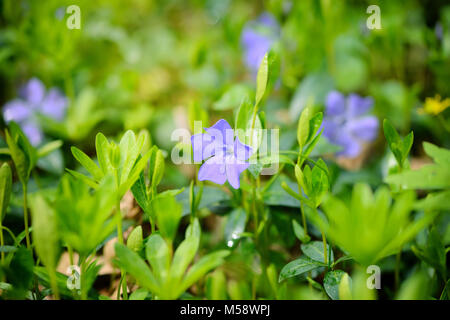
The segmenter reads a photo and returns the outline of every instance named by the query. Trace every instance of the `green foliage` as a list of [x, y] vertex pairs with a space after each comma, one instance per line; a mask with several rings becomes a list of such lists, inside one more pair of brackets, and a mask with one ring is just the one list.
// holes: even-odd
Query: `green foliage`
[[31, 171], [34, 167], [37, 161], [37, 157], [36, 150], [31, 145], [29, 141], [20, 128], [16, 123], [12, 122], [10, 124], [10, 131], [5, 130], [6, 137], [6, 141], [8, 145], [11, 157], [15, 165], [17, 173], [21, 183], [25, 185], [28, 181]]
[[367, 184], [355, 184], [350, 202], [346, 203], [334, 196], [330, 196], [325, 199], [323, 206], [328, 222], [317, 216], [310, 216], [311, 220], [320, 226], [330, 238], [357, 261], [364, 265], [370, 265], [376, 263], [379, 259], [397, 252], [405, 243], [413, 238], [419, 231], [427, 226], [435, 217], [436, 213], [429, 213], [418, 219], [411, 221], [410, 214], [414, 204], [415, 196], [414, 192], [405, 192], [399, 195], [392, 205], [392, 199], [387, 188], [381, 186], [374, 194]]
[[284, 280], [295, 276], [304, 274], [315, 269], [326, 266], [324, 264], [318, 261], [315, 261], [307, 257], [300, 257], [299, 259], [292, 261], [283, 267], [280, 273], [279, 282]]
[[178, 225], [182, 216], [182, 206], [176, 200], [174, 195], [170, 194], [160, 194], [152, 200], [152, 209], [155, 215], [157, 225], [162, 235], [166, 240], [173, 241], [177, 231]]
[[123, 136], [118, 145], [113, 142], [109, 142], [102, 133], [98, 133], [96, 137], [96, 149], [99, 166], [79, 149], [72, 146], [72, 153], [79, 163], [90, 173], [92, 177], [84, 176], [72, 170], [67, 170], [74, 176], [81, 179], [92, 187], [96, 188], [101, 179], [108, 174], [112, 175], [115, 180], [115, 188], [118, 192], [118, 196], [122, 197], [124, 193], [132, 187], [146, 166], [151, 154], [149, 150], [140, 158], [141, 151], [146, 141], [146, 135], [140, 135], [137, 139], [133, 132], [129, 129]]
[[6, 163], [5, 163], [1, 166], [0, 171], [0, 225], [6, 214], [6, 210], [7, 210], [11, 195], [12, 181], [12, 174], [10, 166]]
[[[140, 256], [121, 244], [116, 244], [115, 248], [117, 257], [117, 264], [126, 270], [129, 274], [133, 276], [140, 285], [150, 291], [160, 299], [176, 299], [185, 291], [207, 273], [223, 263], [225, 258], [230, 252], [222, 250], [211, 253], [201, 258], [196, 262], [192, 264], [194, 258], [197, 252], [199, 244], [200, 236], [199, 232], [187, 232], [185, 239], [177, 248], [173, 256], [171, 256], [172, 242], [166, 240], [157, 233], [150, 236], [146, 244], [146, 256], [147, 260], [150, 264], [150, 269]], [[196, 229], [199, 230], [198, 221], [195, 220], [188, 230]]]
[[340, 270], [333, 270], [335, 271], [330, 271], [325, 274], [324, 281], [324, 288], [325, 290], [332, 300], [338, 300], [340, 299], [341, 283], [344, 279], [344, 275], [348, 276], [344, 271]]
[[450, 151], [446, 149], [438, 147], [430, 143], [424, 142], [423, 145], [426, 153], [433, 159], [435, 163], [425, 165], [417, 170], [412, 170], [390, 175], [385, 179], [387, 183], [398, 185], [405, 189], [446, 189], [450, 187]]
[[397, 131], [386, 118], [383, 123], [384, 133], [390, 149], [394, 155], [400, 168], [403, 168], [405, 161], [407, 158], [413, 143], [414, 138], [412, 130], [403, 140], [399, 135]]
[[117, 196], [110, 190], [114, 189], [114, 179], [110, 176], [105, 177], [101, 182], [95, 192], [91, 192], [89, 186], [67, 174], [62, 179], [54, 203], [54, 207], [56, 214], [56, 218], [62, 239], [71, 247], [80, 253], [83, 257], [87, 257], [96, 247], [112, 233], [117, 222], [111, 217]]

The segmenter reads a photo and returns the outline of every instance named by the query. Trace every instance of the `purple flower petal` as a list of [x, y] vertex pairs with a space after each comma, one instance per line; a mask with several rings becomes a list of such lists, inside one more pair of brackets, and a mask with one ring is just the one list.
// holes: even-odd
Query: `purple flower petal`
[[344, 156], [352, 158], [358, 156], [361, 151], [361, 147], [358, 141], [350, 134], [348, 132], [344, 130], [340, 130], [336, 135], [333, 142], [342, 147], [344, 149], [337, 153], [337, 155]]
[[57, 89], [53, 88], [47, 94], [44, 98], [40, 106], [40, 110], [43, 114], [52, 118], [59, 121], [63, 120], [67, 106], [68, 102], [66, 97]]
[[328, 138], [328, 140], [332, 141], [334, 138], [339, 128], [338, 124], [329, 117], [326, 117], [323, 121], [321, 125], [322, 128], [323, 126], [323, 132], [324, 136]]
[[210, 128], [205, 128], [208, 134], [209, 134], [214, 137], [214, 138], [217, 142], [218, 143], [222, 142], [222, 145], [228, 146], [232, 146], [233, 144], [234, 137], [234, 133], [229, 124], [226, 120], [222, 119], [218, 121]]
[[196, 134], [191, 136], [191, 142], [193, 149], [193, 156], [194, 162], [199, 163], [215, 154], [215, 146], [216, 146], [214, 137], [209, 134]]
[[336, 116], [343, 115], [345, 110], [345, 98], [343, 94], [337, 91], [332, 91], [327, 95], [326, 102], [326, 112], [327, 116]]
[[40, 80], [36, 78], [32, 78], [22, 89], [22, 95], [25, 100], [29, 102], [32, 108], [36, 108], [42, 101], [44, 97], [45, 93], [45, 89], [44, 85]]
[[18, 99], [16, 99], [9, 102], [4, 106], [3, 110], [3, 114], [5, 122], [15, 121], [16, 122], [21, 122], [25, 120], [30, 117], [31, 113], [31, 111], [29, 107], [25, 101]]
[[235, 139], [234, 148], [234, 156], [237, 160], [242, 161], [246, 160], [251, 156], [253, 152], [251, 147], [240, 142], [240, 141], [238, 137]]
[[201, 181], [208, 180], [218, 184], [224, 184], [227, 179], [225, 164], [223, 154], [218, 156], [214, 156], [206, 161], [200, 168], [198, 174], [198, 180]]
[[240, 186], [240, 175], [243, 171], [247, 169], [249, 165], [249, 163], [243, 162], [236, 160], [233, 156], [228, 156], [232, 159], [227, 160], [226, 167], [226, 173], [227, 179], [230, 184], [234, 189], [238, 189]]
[[350, 117], [354, 117], [362, 115], [368, 112], [372, 107], [374, 102], [372, 97], [362, 97], [356, 94], [350, 94], [348, 97], [347, 104], [347, 108], [348, 116]]
[[30, 142], [33, 146], [37, 146], [38, 145], [42, 142], [43, 138], [43, 134], [40, 128], [34, 123], [30, 121], [28, 121], [20, 125], [24, 133], [30, 141]]
[[277, 38], [279, 33], [279, 27], [275, 18], [270, 13], [262, 13], [256, 20], [248, 22], [242, 31], [241, 40], [242, 47], [244, 48], [245, 52], [244, 60], [247, 67], [256, 75], [256, 73], [264, 56]]
[[365, 141], [373, 141], [377, 137], [379, 125], [378, 119], [374, 116], [366, 116], [364, 117], [358, 118], [348, 122], [346, 126], [348, 131], [353, 135], [358, 138]]

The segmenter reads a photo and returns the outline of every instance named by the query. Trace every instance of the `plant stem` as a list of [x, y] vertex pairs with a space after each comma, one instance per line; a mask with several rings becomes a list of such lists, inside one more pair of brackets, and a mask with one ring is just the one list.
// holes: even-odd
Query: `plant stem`
[[56, 271], [55, 270], [51, 270], [53, 271], [49, 272], [50, 281], [53, 294], [55, 300], [60, 300], [59, 292], [58, 288], [57, 283]]
[[[302, 202], [300, 200], [300, 210], [302, 218], [302, 222], [305, 233], [305, 236], [308, 236], [307, 224], [303, 206]], [[300, 170], [302, 166], [304, 161], [304, 157], [302, 157], [303, 148], [301, 147], [298, 153], [297, 161], [297, 165], [299, 166]], [[297, 181], [299, 195], [301, 196], [302, 194], [302, 190], [301, 185], [299, 181]]]
[[[0, 246], [4, 246], [3, 230], [2, 221], [2, 217], [0, 217]], [[5, 254], [2, 250], [1, 255], [1, 260], [2, 264], [4, 263], [5, 255]]]
[[401, 258], [401, 254], [402, 248], [400, 248], [400, 249], [396, 256], [395, 274], [395, 290], [397, 290], [399, 286], [399, 280], [400, 282], [399, 275], [400, 264]]
[[[308, 232], [306, 219], [304, 211], [302, 202], [300, 200], [300, 210], [302, 218], [302, 222], [305, 234], [305, 236], [308, 236]], [[301, 195], [301, 188], [299, 185], [299, 192]]]
[[25, 184], [22, 185], [23, 189], [23, 207], [24, 221], [25, 231], [26, 243], [28, 250], [31, 246], [29, 231], [28, 211], [27, 206], [27, 185]]
[[[122, 217], [120, 209], [120, 199], [119, 197], [117, 204], [116, 212], [117, 218], [117, 225], [118, 241], [120, 244], [124, 244], [123, 234], [122, 229]], [[123, 299], [127, 300], [128, 298], [127, 288], [126, 273], [124, 269], [121, 269], [122, 288], [123, 298]], [[120, 286], [119, 284], [118, 293], [119, 298], [120, 296]]]
[[322, 239], [324, 248], [324, 262], [327, 266], [328, 264], [327, 247], [327, 243], [325, 235], [323, 231], [321, 231], [322, 235]]

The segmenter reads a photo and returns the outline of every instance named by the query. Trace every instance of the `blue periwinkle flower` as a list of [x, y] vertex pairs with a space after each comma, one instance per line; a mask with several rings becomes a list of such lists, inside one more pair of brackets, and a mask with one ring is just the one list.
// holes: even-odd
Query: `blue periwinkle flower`
[[326, 101], [326, 114], [323, 122], [324, 136], [331, 142], [344, 148], [336, 155], [354, 158], [359, 155], [361, 151], [363, 142], [368, 142], [372, 141], [377, 137], [379, 125], [378, 119], [374, 116], [366, 115], [373, 105], [373, 99], [370, 97], [362, 97], [356, 94], [351, 94], [346, 98], [341, 92], [333, 91], [328, 94]]
[[198, 174], [198, 181], [208, 180], [218, 184], [224, 184], [227, 180], [232, 187], [236, 189], [240, 188], [240, 174], [249, 167], [249, 163], [245, 161], [252, 155], [252, 148], [240, 142], [238, 138], [234, 139], [234, 133], [229, 124], [226, 120], [222, 119], [209, 128], [205, 128], [206, 133], [195, 134], [191, 137], [191, 141], [193, 148], [193, 154], [194, 162], [199, 162], [206, 160], [200, 168]]
[[245, 64], [255, 75], [264, 56], [278, 37], [279, 31], [279, 25], [273, 16], [268, 13], [262, 13], [257, 19], [246, 24], [241, 35], [241, 43], [245, 52]]
[[33, 145], [39, 145], [43, 139], [43, 134], [36, 115], [39, 114], [46, 116], [55, 120], [60, 121], [64, 119], [65, 114], [68, 103], [67, 99], [57, 88], [52, 88], [46, 92], [44, 84], [38, 78], [32, 78], [21, 88], [19, 97], [7, 103], [3, 109], [3, 115], [5, 122], [14, 121], [18, 123]]

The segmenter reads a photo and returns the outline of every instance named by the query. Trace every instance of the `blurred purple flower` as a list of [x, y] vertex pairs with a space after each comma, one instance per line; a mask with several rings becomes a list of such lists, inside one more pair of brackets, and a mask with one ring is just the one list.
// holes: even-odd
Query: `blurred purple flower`
[[257, 19], [246, 24], [241, 35], [241, 43], [245, 52], [245, 65], [256, 75], [258, 69], [263, 57], [278, 37], [279, 33], [279, 25], [273, 16], [268, 13], [262, 13]]
[[349, 157], [357, 157], [361, 151], [361, 143], [373, 141], [377, 137], [379, 125], [379, 121], [375, 116], [365, 115], [373, 106], [373, 99], [370, 97], [362, 97], [356, 94], [351, 94], [346, 98], [341, 92], [333, 91], [328, 94], [326, 101], [326, 114], [323, 122], [324, 136], [331, 142], [344, 148], [337, 155]]
[[206, 133], [196, 134], [191, 137], [191, 141], [193, 148], [193, 152], [194, 162], [199, 162], [206, 160], [200, 168], [198, 175], [199, 181], [208, 180], [218, 184], [224, 184], [227, 180], [233, 188], [237, 189], [241, 186], [239, 178], [241, 173], [248, 168], [249, 164], [246, 160], [252, 155], [252, 148], [240, 142], [238, 138], [234, 139], [234, 133], [227, 121], [222, 119], [209, 128], [205, 128]]
[[443, 37], [444, 31], [442, 24], [439, 22], [437, 22], [435, 26], [435, 34], [438, 40], [441, 41], [442, 41]]
[[6, 123], [13, 121], [17, 122], [20, 126], [33, 145], [39, 145], [43, 139], [43, 134], [38, 122], [37, 114], [41, 114], [55, 120], [60, 121], [64, 119], [65, 114], [68, 102], [66, 97], [56, 88], [51, 88], [47, 93], [43, 84], [38, 78], [32, 78], [20, 89], [19, 97], [7, 103], [3, 109], [3, 116]]

